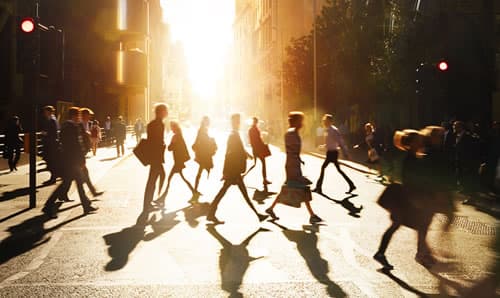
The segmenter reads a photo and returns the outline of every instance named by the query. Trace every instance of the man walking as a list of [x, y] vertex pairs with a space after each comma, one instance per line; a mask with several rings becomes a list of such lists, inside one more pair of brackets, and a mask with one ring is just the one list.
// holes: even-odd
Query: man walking
[[57, 172], [59, 168], [57, 164], [58, 156], [58, 136], [59, 124], [54, 114], [55, 110], [53, 106], [48, 105], [48, 106], [43, 107], [43, 117], [44, 117], [42, 133], [43, 157], [47, 165], [47, 169], [50, 173], [50, 179], [43, 183], [47, 185], [55, 184], [58, 176]]
[[142, 135], [144, 131], [144, 124], [141, 118], [137, 118], [135, 123], [134, 126], [134, 131], [136, 139], [136, 142], [138, 145], [142, 137]]
[[329, 114], [325, 114], [323, 117], [323, 125], [326, 131], [325, 144], [320, 147], [326, 148], [326, 158], [322, 166], [320, 176], [317, 182], [316, 187], [313, 191], [322, 194], [322, 186], [324, 178], [325, 170], [330, 163], [334, 163], [337, 170], [342, 176], [349, 185], [349, 190], [345, 193], [349, 194], [353, 192], [356, 188], [354, 184], [348, 176], [344, 173], [340, 167], [338, 160], [339, 152], [339, 147], [348, 159], [348, 152], [346, 147], [342, 136], [338, 129], [333, 124], [333, 116]]
[[243, 143], [239, 134], [239, 130], [241, 125], [241, 118], [240, 114], [234, 114], [231, 116], [232, 130], [228, 139], [223, 171], [223, 177], [224, 183], [218, 194], [216, 196], [210, 207], [209, 215], [207, 215], [207, 220], [221, 225], [223, 222], [218, 220], [215, 215], [219, 203], [231, 185], [237, 185], [241, 192], [247, 204], [258, 217], [259, 221], [264, 221], [268, 216], [259, 214], [251, 202], [244, 183], [242, 175], [246, 170], [246, 159], [252, 157], [244, 148]]
[[98, 208], [91, 206], [90, 200], [86, 195], [83, 186], [83, 173], [82, 169], [84, 164], [86, 151], [82, 142], [82, 131], [80, 123], [80, 110], [74, 106], [68, 110], [69, 120], [62, 125], [60, 136], [61, 148], [61, 159], [65, 166], [63, 173], [63, 183], [59, 185], [48, 199], [42, 211], [52, 218], [57, 218], [57, 209], [55, 203], [56, 199], [62, 199], [66, 198], [72, 181], [75, 180], [83, 209], [85, 214], [93, 212]]
[[165, 146], [164, 139], [164, 135], [165, 127], [163, 121], [168, 115], [168, 107], [164, 104], [158, 104], [155, 108], [155, 119], [150, 122], [147, 126], [147, 142], [149, 150], [150, 160], [149, 159], [150, 169], [144, 195], [144, 200], [143, 211], [147, 211], [152, 209], [152, 203], [156, 182], [160, 177], [160, 190], [165, 178], [165, 171], [163, 167]]
[[117, 122], [115, 126], [115, 133], [116, 143], [117, 157], [124, 155], [124, 144], [126, 137], [126, 126], [123, 120], [122, 116], [119, 116]]

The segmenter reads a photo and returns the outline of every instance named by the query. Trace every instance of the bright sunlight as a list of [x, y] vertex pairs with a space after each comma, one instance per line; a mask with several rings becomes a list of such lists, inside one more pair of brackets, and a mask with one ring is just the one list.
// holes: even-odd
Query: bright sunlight
[[232, 43], [232, 25], [234, 17], [234, 0], [162, 0], [162, 5], [166, 22], [169, 24], [172, 42], [180, 41], [183, 45], [187, 62], [189, 76], [193, 89], [200, 98], [205, 100], [215, 97], [217, 82], [221, 77], [225, 66], [227, 62], [228, 53]]

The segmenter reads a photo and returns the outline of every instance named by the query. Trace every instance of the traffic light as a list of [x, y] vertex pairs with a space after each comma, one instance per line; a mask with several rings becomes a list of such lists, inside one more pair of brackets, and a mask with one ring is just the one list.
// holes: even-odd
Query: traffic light
[[26, 17], [28, 18], [23, 18], [20, 23], [20, 28], [23, 33], [29, 34], [34, 32], [36, 28], [36, 24], [34, 19], [30, 17]]
[[440, 71], [444, 72], [448, 70], [449, 66], [447, 61], [443, 60], [442, 60], [438, 62], [437, 66]]

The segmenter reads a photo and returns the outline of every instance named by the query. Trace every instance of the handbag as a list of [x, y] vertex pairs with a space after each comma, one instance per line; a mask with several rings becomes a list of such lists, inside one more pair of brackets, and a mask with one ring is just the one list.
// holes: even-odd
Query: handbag
[[132, 150], [134, 154], [141, 163], [145, 166], [151, 164], [151, 158], [150, 160], [151, 154], [151, 152], [148, 140], [146, 139], [141, 139], [137, 146]]
[[269, 144], [265, 144], [263, 145], [262, 154], [264, 158], [267, 157], [271, 156], [271, 152], [269, 146]]
[[376, 150], [377, 149], [372, 148], [368, 150], [368, 157], [370, 162], [375, 162], [379, 160], [380, 158]]

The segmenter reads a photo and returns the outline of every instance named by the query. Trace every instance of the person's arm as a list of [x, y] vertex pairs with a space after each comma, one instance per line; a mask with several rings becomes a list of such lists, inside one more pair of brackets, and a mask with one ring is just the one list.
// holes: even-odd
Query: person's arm
[[343, 154], [346, 159], [350, 159], [349, 153], [343, 137], [339, 131], [337, 130], [335, 130], [335, 132], [337, 136], [337, 138], [339, 145], [341, 148]]

